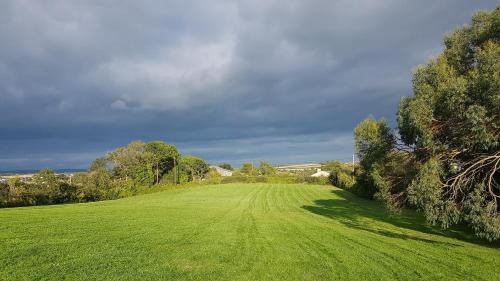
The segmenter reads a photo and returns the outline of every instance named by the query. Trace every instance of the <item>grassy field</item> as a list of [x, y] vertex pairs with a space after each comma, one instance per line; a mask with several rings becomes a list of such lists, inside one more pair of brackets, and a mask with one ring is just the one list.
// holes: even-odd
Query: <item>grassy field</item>
[[229, 184], [168, 191], [113, 201], [81, 204], [5, 209], [0, 209], [0, 280], [290, 280], [500, 280], [500, 249], [498, 244], [490, 245], [475, 240], [468, 234], [458, 230], [442, 231], [426, 226], [420, 217], [410, 213], [390, 217], [378, 203], [355, 197], [349, 193], [329, 186], [262, 184]]

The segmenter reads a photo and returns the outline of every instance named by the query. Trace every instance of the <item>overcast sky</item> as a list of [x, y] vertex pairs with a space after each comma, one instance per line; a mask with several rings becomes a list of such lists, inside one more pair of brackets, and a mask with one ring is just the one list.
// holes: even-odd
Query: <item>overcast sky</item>
[[442, 51], [442, 35], [468, 22], [475, 10], [494, 8], [498, 1], [468, 0], [378, 0], [194, 1], [190, 0], [108, 1], [79, 1], [5, 0], [0, 2], [0, 170], [50, 168], [85, 168], [94, 158], [133, 140], [162, 140], [177, 145], [182, 153], [200, 156], [212, 163], [229, 162], [237, 165], [245, 161], [267, 160], [272, 163], [312, 162], [331, 159], [349, 160], [353, 152], [352, 128], [367, 116], [384, 117], [395, 127], [395, 114], [400, 97], [411, 94], [411, 75], [413, 68]]

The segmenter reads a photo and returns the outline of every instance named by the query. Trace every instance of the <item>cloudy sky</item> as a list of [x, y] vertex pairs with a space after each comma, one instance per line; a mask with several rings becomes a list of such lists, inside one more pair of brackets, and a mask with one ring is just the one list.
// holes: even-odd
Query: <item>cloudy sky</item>
[[468, 22], [475, 10], [492, 8], [499, 2], [478, 0], [366, 0], [206, 1], [202, 0], [82, 1], [5, 0], [0, 2], [0, 170], [50, 168], [85, 168], [95, 157], [133, 140], [162, 140], [177, 145], [182, 153], [198, 155], [214, 163], [226, 161], [237, 165], [244, 161], [268, 160], [272, 163], [310, 162], [332, 159], [349, 160], [353, 152], [352, 128], [366, 116], [385, 117], [395, 126], [395, 113], [400, 97], [411, 94], [411, 71], [416, 66], [442, 51], [442, 34]]

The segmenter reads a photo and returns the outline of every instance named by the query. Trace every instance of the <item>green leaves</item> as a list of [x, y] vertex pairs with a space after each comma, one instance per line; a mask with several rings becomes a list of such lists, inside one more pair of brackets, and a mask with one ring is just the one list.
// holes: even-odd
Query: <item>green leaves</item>
[[478, 236], [490, 240], [496, 240], [500, 239], [500, 218], [497, 214], [497, 207], [493, 201], [484, 200], [488, 197], [485, 184], [477, 184], [466, 201], [465, 202], [466, 220], [468, 221]]
[[408, 187], [407, 192], [408, 195], [407, 200], [412, 205], [423, 211], [429, 221], [435, 224], [439, 219], [439, 209], [442, 204], [441, 195], [443, 186], [440, 179], [441, 179], [442, 170], [439, 162], [436, 158], [432, 158], [423, 164], [416, 176]]
[[399, 133], [402, 143], [398, 147], [406, 146], [407, 154], [398, 152], [391, 141], [391, 134], [384, 122], [370, 118], [364, 121], [355, 129], [356, 145], [362, 169], [357, 172], [357, 188], [366, 192], [375, 190], [375, 197], [382, 200], [392, 209], [404, 202], [422, 211], [429, 222], [446, 227], [461, 221], [467, 221], [479, 236], [492, 240], [500, 238], [500, 152], [500, 7], [491, 12], [481, 12], [475, 15], [471, 25], [460, 28], [444, 38], [445, 49], [443, 53], [426, 64], [418, 67], [413, 76], [414, 96], [401, 99], [397, 115]]
[[166, 143], [162, 141], [154, 141], [146, 144], [145, 150], [146, 154], [145, 157], [149, 163], [151, 169], [153, 169], [155, 175], [156, 183], [160, 182], [161, 177], [169, 171], [175, 168], [176, 162], [178, 162], [180, 155], [175, 146]]
[[276, 174], [276, 169], [269, 164], [268, 162], [264, 161], [260, 161], [260, 165], [258, 169], [258, 174], [264, 176], [270, 176]]
[[356, 150], [360, 159], [362, 165], [365, 169], [369, 170], [373, 164], [382, 161], [387, 153], [392, 147], [394, 142], [394, 138], [385, 120], [377, 120], [372, 117], [369, 117], [360, 123], [354, 130]]
[[189, 180], [193, 181], [197, 181], [202, 180], [209, 171], [209, 166], [203, 159], [194, 156], [188, 155], [181, 158], [180, 164], [181, 170], [188, 174]]
[[379, 189], [377, 185], [386, 185], [381, 179], [379, 172], [380, 167], [384, 165], [387, 155], [393, 147], [395, 141], [391, 131], [384, 119], [377, 120], [372, 117], [369, 117], [360, 123], [354, 130], [356, 151], [360, 160], [360, 171], [358, 171], [358, 179], [357, 183], [354, 187], [355, 192], [362, 196], [372, 198]]

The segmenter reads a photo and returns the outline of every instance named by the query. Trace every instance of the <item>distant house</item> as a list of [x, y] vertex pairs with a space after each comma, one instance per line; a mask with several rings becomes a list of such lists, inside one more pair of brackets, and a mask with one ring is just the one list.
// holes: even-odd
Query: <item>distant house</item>
[[330, 175], [330, 173], [325, 171], [322, 171], [322, 170], [318, 168], [316, 173], [312, 174], [311, 177], [329, 177]]
[[232, 176], [233, 172], [233, 171], [222, 168], [218, 166], [211, 166], [209, 167], [213, 169], [217, 172], [222, 176], [225, 177]]
[[21, 182], [27, 183], [32, 181], [35, 174], [16, 174], [12, 175], [8, 175], [0, 177], [0, 182], [2, 183], [6, 183], [12, 178], [19, 178]]

